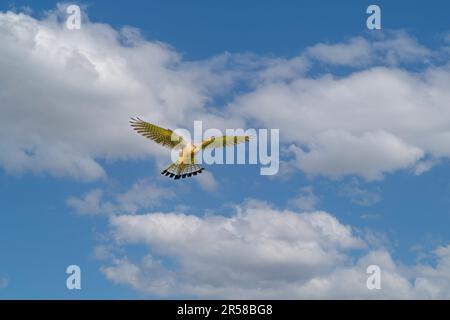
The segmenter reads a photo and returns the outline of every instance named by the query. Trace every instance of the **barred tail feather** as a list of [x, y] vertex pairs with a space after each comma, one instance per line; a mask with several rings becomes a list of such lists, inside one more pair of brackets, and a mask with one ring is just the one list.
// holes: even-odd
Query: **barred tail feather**
[[181, 178], [191, 177], [201, 173], [204, 169], [204, 168], [197, 164], [183, 164], [173, 163], [160, 173], [170, 178], [177, 180]]

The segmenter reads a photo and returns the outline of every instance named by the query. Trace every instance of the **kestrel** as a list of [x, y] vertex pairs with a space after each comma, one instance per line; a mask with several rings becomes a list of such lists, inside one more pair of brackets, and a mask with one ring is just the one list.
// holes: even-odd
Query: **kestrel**
[[227, 136], [211, 137], [202, 141], [202, 142], [195, 144], [187, 141], [182, 137], [169, 129], [166, 129], [144, 121], [138, 118], [131, 118], [130, 122], [132, 127], [139, 133], [145, 137], [150, 139], [162, 145], [171, 149], [179, 150], [179, 157], [177, 161], [171, 164], [160, 173], [176, 180], [182, 178], [194, 176], [201, 173], [205, 169], [197, 163], [195, 157], [198, 152], [206, 148], [215, 148], [226, 147], [246, 142], [250, 140], [250, 136], [246, 135], [240, 136]]

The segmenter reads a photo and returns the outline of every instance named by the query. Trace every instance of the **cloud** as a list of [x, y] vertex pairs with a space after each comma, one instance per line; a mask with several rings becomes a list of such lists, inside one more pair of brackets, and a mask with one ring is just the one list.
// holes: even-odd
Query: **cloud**
[[419, 61], [423, 61], [432, 55], [431, 51], [418, 43], [416, 39], [401, 31], [387, 31], [377, 38], [370, 40], [360, 37], [354, 37], [343, 43], [330, 44], [320, 43], [306, 49], [305, 53], [310, 59], [331, 65], [341, 66], [360, 67], [376, 64], [380, 64], [395, 65]]
[[[324, 212], [316, 212], [301, 214], [290, 211], [278, 211], [263, 203], [251, 201], [238, 209], [237, 214], [230, 217], [218, 216], [206, 216], [202, 218], [197, 216], [172, 213], [156, 213], [132, 216], [126, 215], [111, 217], [110, 221], [112, 232], [116, 241], [122, 245], [145, 243], [151, 248], [151, 255], [144, 257], [145, 262], [150, 256], [152, 261], [158, 256], [175, 260], [180, 267], [180, 273], [161, 272], [161, 263], [143, 263], [135, 264], [124, 258], [116, 260], [113, 264], [102, 269], [106, 276], [116, 282], [129, 284], [145, 292], [160, 294], [143, 274], [154, 272], [165, 274], [163, 278], [166, 285], [158, 284], [166, 294], [186, 294], [214, 296], [221, 296], [225, 291], [234, 292], [239, 296], [245, 291], [252, 292], [259, 288], [270, 291], [272, 287], [288, 281], [303, 282], [314, 275], [327, 274], [337, 265], [349, 260], [344, 251], [364, 247], [364, 241], [352, 234], [351, 228], [340, 223], [332, 216]], [[127, 270], [132, 269], [138, 278], [125, 279], [123, 268]]]
[[[61, 20], [63, 5], [39, 20], [22, 13], [0, 12], [0, 55], [0, 94], [2, 98], [0, 126], [0, 167], [10, 173], [39, 172], [88, 181], [108, 176], [99, 160], [120, 160], [153, 156], [159, 165], [168, 152], [130, 130], [128, 118], [136, 115], [167, 127], [189, 127], [192, 120], [202, 118], [205, 126], [218, 128], [257, 127], [280, 128], [283, 145], [297, 146], [295, 163], [290, 161], [288, 166], [312, 175], [325, 175], [335, 178], [345, 175], [358, 175], [370, 180], [382, 179], [385, 174], [405, 169], [423, 173], [439, 160], [450, 156], [448, 123], [450, 116], [447, 106], [450, 96], [447, 86], [450, 80], [450, 67], [434, 56], [447, 57], [449, 53], [433, 51], [423, 46], [405, 32], [394, 31], [384, 32], [376, 37], [355, 37], [340, 43], [319, 43], [292, 57], [282, 57], [226, 53], [200, 61], [186, 61], [175, 49], [164, 43], [144, 39], [136, 28], [128, 27], [117, 30], [108, 25], [85, 20], [80, 30], [67, 30]], [[225, 108], [216, 104], [225, 96], [232, 97], [231, 101]], [[333, 66], [345, 66], [349, 68], [346, 72], [333, 73]], [[204, 179], [211, 185], [211, 176]], [[426, 158], [436, 162], [423, 162]], [[407, 70], [412, 65], [415, 71]]]
[[[361, 206], [371, 206], [381, 201], [382, 199], [381, 195], [377, 192], [366, 189], [361, 187], [357, 179], [353, 179], [348, 183], [344, 184], [339, 187], [338, 194], [342, 196], [347, 197], [354, 203]], [[366, 214], [361, 216], [365, 218], [372, 218], [375, 216], [370, 214]]]
[[257, 122], [261, 126], [280, 128], [285, 143], [293, 144], [298, 168], [311, 175], [324, 175], [336, 178], [345, 175], [358, 175], [370, 180], [381, 179], [387, 173], [402, 169], [412, 170], [426, 155], [435, 159], [448, 158], [450, 151], [448, 141], [450, 135], [444, 119], [450, 119], [447, 103], [450, 99], [450, 94], [444, 84], [450, 81], [450, 68], [445, 65], [440, 67], [431, 67], [421, 72], [411, 72], [396, 68], [376, 67], [354, 72], [338, 78], [328, 74], [322, 75], [315, 78], [301, 77], [289, 82], [265, 83], [252, 92], [239, 97], [228, 106], [233, 112]]
[[121, 284], [125, 283], [131, 286], [132, 288], [146, 292], [150, 292], [162, 296], [170, 294], [176, 285], [174, 273], [163, 267], [159, 261], [154, 259], [151, 255], [147, 255], [142, 258], [139, 266], [135, 265], [126, 258], [119, 259], [115, 259], [112, 266], [102, 268], [102, 271], [108, 279], [112, 280], [115, 284]]
[[359, 66], [368, 64], [372, 59], [371, 45], [367, 40], [361, 37], [351, 38], [347, 43], [331, 44], [325, 44], [321, 43], [308, 48], [305, 53], [313, 59], [333, 65], [342, 65]]
[[217, 190], [218, 184], [218, 183], [213, 174], [205, 170], [202, 174], [196, 177], [196, 180], [199, 184], [205, 191], [209, 191], [213, 192]]
[[157, 156], [163, 154], [163, 149], [130, 131], [128, 121], [131, 116], [139, 116], [168, 127], [183, 125], [198, 112], [203, 112], [205, 104], [211, 99], [212, 93], [223, 90], [229, 81], [227, 72], [212, 73], [208, 61], [192, 63], [182, 61], [181, 56], [168, 45], [155, 41], [146, 41], [128, 27], [118, 31], [107, 25], [85, 21], [80, 30], [69, 30], [54, 17], [61, 13], [53, 10], [45, 19], [37, 20], [27, 15], [8, 12], [0, 14], [0, 56], [0, 94], [2, 98], [0, 128], [0, 167], [9, 172], [46, 172], [56, 176], [66, 176], [82, 180], [91, 180], [104, 177], [105, 173], [97, 159], [116, 159], [139, 158], [152, 154]]
[[158, 205], [163, 201], [174, 197], [175, 193], [168, 189], [157, 186], [147, 180], [140, 180], [132, 186], [130, 190], [122, 193], [116, 193], [107, 197], [111, 200], [105, 199], [103, 190], [99, 189], [91, 190], [82, 197], [76, 197], [72, 196], [68, 198], [66, 202], [68, 206], [74, 209], [77, 213], [84, 214], [119, 214], [130, 213], [134, 214], [141, 210], [149, 209]]
[[312, 186], [308, 186], [301, 189], [299, 194], [297, 197], [293, 198], [288, 201], [288, 205], [301, 210], [302, 211], [310, 211], [314, 210], [319, 200], [319, 199], [314, 193]]
[[81, 198], [76, 197], [72, 196], [68, 198], [66, 202], [68, 206], [74, 209], [81, 214], [99, 214], [108, 212], [112, 212], [112, 203], [110, 210], [110, 205], [106, 205], [102, 203], [103, 191], [99, 189], [95, 189], [90, 191]]
[[113, 258], [112, 248], [110, 246], [104, 245], [98, 245], [96, 246], [95, 246], [91, 255], [92, 258], [96, 260], [105, 260], [109, 258]]
[[362, 219], [376, 219], [380, 218], [380, 215], [379, 214], [363, 213], [365, 214], [361, 214], [360, 217]]
[[435, 267], [427, 265], [418, 265], [414, 270], [418, 275], [414, 283], [417, 290], [423, 293], [424, 298], [431, 299], [441, 298], [444, 297], [448, 299], [450, 296], [450, 246], [440, 246], [433, 252], [437, 259], [437, 263]]
[[414, 170], [414, 174], [416, 175], [420, 175], [432, 169], [432, 167], [439, 163], [439, 160], [435, 159], [424, 159], [420, 161], [418, 161], [415, 165]]
[[368, 180], [380, 179], [383, 172], [391, 172], [401, 168], [410, 167], [420, 159], [423, 155], [423, 151], [416, 147], [408, 145], [397, 137], [384, 131], [370, 132], [366, 132], [361, 136], [354, 136], [345, 131], [326, 131], [318, 136], [314, 146], [311, 151], [304, 153], [299, 157], [300, 167], [305, 171], [314, 174], [323, 174], [335, 177], [354, 174], [363, 176]]
[[416, 42], [418, 41], [403, 31], [392, 31], [384, 34], [381, 41], [375, 41], [371, 44], [374, 50], [374, 54], [379, 58], [381, 56], [385, 63], [389, 65], [394, 65], [417, 62], [422, 63], [428, 63], [433, 54], [430, 50]]
[[[388, 251], [380, 247], [368, 246], [372, 235], [368, 235], [368, 242], [357, 236], [350, 226], [342, 224], [331, 214], [319, 211], [306, 213], [275, 209], [268, 204], [252, 200], [238, 207], [236, 213], [230, 216], [197, 216], [178, 213], [150, 213], [142, 215], [128, 215], [110, 217], [111, 231], [117, 245], [124, 246], [147, 244], [150, 252], [136, 261], [130, 260], [126, 255], [119, 258], [115, 257], [101, 269], [107, 278], [117, 284], [128, 285], [141, 292], [161, 296], [184, 295], [203, 298], [313, 298], [349, 299], [362, 298], [376, 299], [395, 298], [450, 298], [450, 274], [448, 266], [450, 259], [450, 247], [443, 246], [434, 251], [435, 266], [421, 264], [408, 266], [395, 262]], [[367, 268], [372, 264], [381, 268], [381, 290], [368, 290], [366, 284], [368, 277]], [[355, 259], [351, 252], [360, 251], [359, 257]], [[165, 261], [171, 261], [169, 265], [177, 268], [169, 267]]]

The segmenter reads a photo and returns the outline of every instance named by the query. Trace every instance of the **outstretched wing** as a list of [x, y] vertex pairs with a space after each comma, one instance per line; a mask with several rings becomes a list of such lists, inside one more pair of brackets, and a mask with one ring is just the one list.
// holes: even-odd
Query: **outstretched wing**
[[209, 148], [215, 148], [226, 147], [239, 144], [239, 143], [243, 143], [250, 140], [250, 136], [246, 135], [244, 136], [230, 136], [212, 137], [203, 141], [201, 147], [202, 149]]
[[185, 144], [184, 139], [169, 129], [165, 129], [160, 127], [144, 121], [138, 118], [131, 118], [130, 122], [132, 127], [139, 133], [145, 137], [150, 139], [164, 146], [168, 147], [172, 149], [174, 148], [178, 149], [182, 148]]

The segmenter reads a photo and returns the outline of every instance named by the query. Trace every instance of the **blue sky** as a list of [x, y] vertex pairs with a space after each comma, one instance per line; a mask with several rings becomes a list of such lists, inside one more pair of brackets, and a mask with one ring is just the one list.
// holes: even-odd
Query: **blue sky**
[[[369, 31], [366, 27], [368, 1], [283, 1], [211, 2], [147, 1], [81, 1], [89, 20], [84, 20], [81, 30], [71, 31], [51, 18], [65, 15], [55, 1], [1, 1], [0, 109], [2, 114], [0, 173], [0, 298], [122, 299], [239, 297], [340, 298], [418, 297], [447, 299], [450, 295], [450, 274], [444, 270], [450, 264], [449, 207], [450, 106], [448, 89], [450, 41], [449, 4], [445, 1], [377, 1], [382, 11], [382, 31]], [[280, 173], [273, 177], [260, 176], [258, 166], [208, 166], [205, 176], [176, 182], [161, 177], [158, 172], [168, 161], [169, 152], [133, 133], [127, 122], [134, 115], [167, 127], [192, 126], [192, 120], [201, 119], [209, 126], [280, 128], [281, 158]], [[376, 292], [365, 289], [366, 265], [381, 265], [383, 289]], [[67, 290], [65, 268], [74, 263], [82, 269], [82, 290]], [[141, 35], [127, 36], [126, 30], [139, 30]]]

